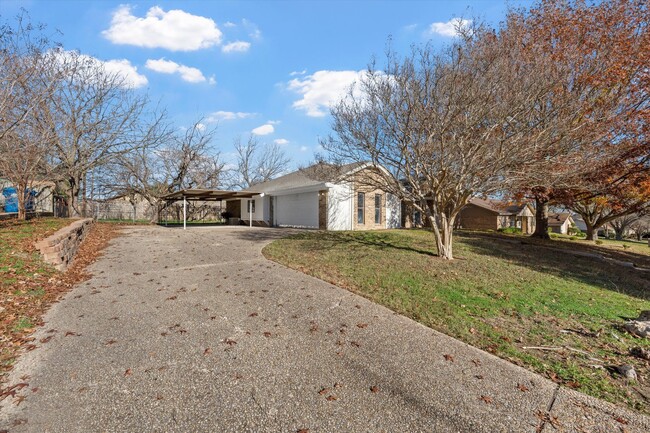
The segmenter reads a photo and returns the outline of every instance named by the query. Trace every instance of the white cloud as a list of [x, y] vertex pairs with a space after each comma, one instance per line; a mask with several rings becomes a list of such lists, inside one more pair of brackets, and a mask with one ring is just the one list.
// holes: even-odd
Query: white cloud
[[352, 85], [364, 75], [367, 71], [334, 71], [322, 70], [314, 73], [303, 78], [296, 78], [289, 81], [288, 88], [303, 96], [293, 103], [293, 107], [300, 110], [304, 110], [309, 117], [321, 117], [325, 116], [330, 108], [341, 100], [347, 93]]
[[200, 131], [201, 131], [205, 130], [206, 126], [206, 125], [202, 123], [198, 123], [196, 126], [196, 129]]
[[179, 74], [184, 81], [192, 83], [198, 83], [207, 81], [206, 78], [199, 69], [182, 65], [172, 61], [161, 58], [162, 59], [154, 60], [150, 59], [146, 61], [145, 67], [156, 72], [168, 74]]
[[237, 26], [238, 25], [232, 22], [228, 21], [224, 23], [223, 26], [227, 28], [233, 28]]
[[418, 24], [413, 23], [415, 24], [410, 24], [403, 27], [403, 30], [409, 32], [415, 30], [418, 26]]
[[278, 139], [275, 139], [274, 142], [275, 144], [280, 145], [284, 145], [289, 144], [289, 140], [282, 138]]
[[281, 121], [277, 120], [269, 120], [265, 123], [273, 125], [277, 125], [281, 123]]
[[428, 31], [431, 35], [435, 34], [446, 37], [453, 37], [458, 36], [458, 28], [466, 28], [470, 26], [473, 20], [460, 19], [458, 18], [454, 18], [446, 22], [435, 22], [431, 24]]
[[[126, 59], [116, 59], [104, 61], [88, 55], [79, 53], [75, 51], [56, 50], [49, 53], [56, 57], [57, 62], [63, 65], [69, 62], [79, 62], [76, 64], [92, 68], [101, 67], [109, 76], [118, 76], [122, 79], [121, 86], [127, 88], [139, 88], [148, 84], [148, 80], [146, 76], [139, 73], [136, 66], [132, 65], [130, 61]], [[86, 71], [92, 76], [94, 70], [82, 68], [80, 71]]]
[[234, 41], [236, 42], [229, 43], [223, 46], [222, 48], [222, 52], [226, 53], [241, 52], [247, 52], [249, 49], [251, 45], [249, 42], [241, 41]]
[[251, 132], [252, 134], [260, 136], [265, 135], [272, 134], [275, 130], [273, 125], [267, 123], [258, 127], [253, 129]]
[[209, 77], [208, 81], [210, 85], [215, 85], [216, 83], [216, 79], [214, 75], [213, 75]]
[[242, 19], [242, 23], [244, 27], [249, 33], [249, 37], [250, 37], [255, 40], [260, 40], [262, 37], [262, 32], [261, 32], [256, 24], [246, 19]]
[[305, 70], [299, 71], [293, 71], [289, 74], [290, 76], [305, 75], [307, 72], [306, 68]]
[[250, 118], [255, 116], [255, 113], [241, 112], [217, 111], [212, 113], [206, 117], [206, 122], [215, 122], [223, 120], [233, 120]]
[[149, 9], [145, 17], [136, 17], [131, 12], [131, 5], [121, 5], [113, 14], [110, 27], [102, 32], [104, 37], [115, 44], [131, 45], [149, 48], [162, 48], [174, 51], [193, 51], [221, 44], [222, 33], [212, 19], [190, 14], [182, 10], [176, 9], [165, 12], [162, 8], [155, 6]]
[[137, 72], [137, 67], [132, 65], [129, 60], [123, 59], [115, 60], [111, 60], [103, 62], [95, 59], [103, 64], [106, 71], [111, 74], [116, 74], [124, 77], [124, 83], [125, 87], [134, 88], [142, 87], [148, 84], [148, 80], [147, 77]]

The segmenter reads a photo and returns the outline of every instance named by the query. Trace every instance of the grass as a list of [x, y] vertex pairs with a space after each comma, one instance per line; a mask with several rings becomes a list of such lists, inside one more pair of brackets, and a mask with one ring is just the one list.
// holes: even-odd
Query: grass
[[2, 336], [0, 346], [0, 374], [8, 369], [15, 359], [16, 347], [28, 342], [28, 335], [34, 326], [39, 323], [42, 310], [50, 300], [52, 293], [50, 279], [57, 275], [57, 270], [42, 261], [39, 253], [34, 247], [34, 242], [44, 238], [70, 223], [69, 219], [37, 218], [26, 221], [8, 220], [0, 222], [0, 308], [0, 332]]
[[42, 260], [40, 254], [34, 247], [34, 243], [52, 234], [61, 228], [70, 224], [71, 219], [36, 218], [28, 221], [8, 220], [0, 222], [0, 381], [4, 381], [16, 358], [22, 349], [30, 350], [36, 347], [36, 342], [31, 335], [35, 328], [43, 323], [42, 318], [48, 307], [77, 283], [87, 278], [88, 274], [83, 269], [97, 258], [110, 239], [117, 235], [118, 227], [114, 224], [95, 224], [82, 243], [71, 266], [64, 272], [59, 272]]
[[[602, 243], [600, 245], [604, 248], [611, 249], [617, 251], [627, 251], [638, 254], [650, 256], [650, 247], [647, 240], [643, 242], [628, 240], [599, 239]], [[590, 245], [595, 245], [595, 242], [582, 239], [571, 240], [566, 237], [558, 237], [558, 239]]]
[[[536, 243], [527, 244], [500, 234], [457, 233], [454, 246], [457, 260], [449, 262], [436, 257], [431, 233], [420, 230], [366, 232], [310, 232], [273, 242], [264, 249], [264, 254], [271, 259], [351, 290], [426, 325], [530, 369], [572, 388], [650, 414], [645, 395], [650, 397], [650, 388], [645, 383], [629, 383], [606, 368], [616, 365], [632, 364], [642, 378], [650, 374], [647, 363], [627, 354], [632, 346], [650, 347], [650, 342], [634, 338], [621, 329], [626, 319], [637, 317], [640, 310], [650, 309], [650, 280], [647, 274], [590, 258], [573, 256], [564, 242], [546, 241], [543, 246], [564, 244], [565, 249], [538, 248]], [[556, 350], [527, 349], [527, 347], [560, 346], [586, 352], [589, 356], [568, 349]], [[589, 357], [601, 359], [604, 368], [594, 368]]]

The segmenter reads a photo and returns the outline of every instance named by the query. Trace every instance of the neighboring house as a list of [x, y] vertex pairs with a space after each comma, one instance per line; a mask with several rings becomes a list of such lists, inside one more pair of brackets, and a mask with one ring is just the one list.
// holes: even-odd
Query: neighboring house
[[380, 189], [368, 186], [373, 176], [377, 176], [376, 168], [367, 163], [355, 163], [337, 167], [322, 162], [246, 189], [240, 193], [254, 193], [254, 197], [227, 199], [225, 208], [232, 216], [247, 222], [252, 218], [253, 224], [265, 226], [311, 228], [326, 230], [368, 230], [400, 227], [400, 202], [398, 198]]
[[[49, 181], [34, 181], [31, 185], [31, 193], [27, 195], [27, 201], [26, 205], [28, 212], [35, 212], [43, 214], [52, 213], [54, 208], [54, 199], [56, 187], [56, 183]], [[5, 212], [12, 213], [17, 212], [17, 193], [11, 182], [5, 179], [0, 179], [0, 213]]]
[[570, 229], [575, 223], [573, 218], [569, 212], [563, 212], [559, 213], [548, 213], [548, 225], [550, 230], [554, 233], [564, 234], [568, 234]]
[[587, 226], [584, 220], [580, 214], [576, 213], [572, 213], [571, 216], [575, 225], [580, 231], [585, 232], [587, 231]]
[[479, 198], [472, 198], [469, 202], [461, 211], [456, 222], [456, 226], [464, 229], [479, 230], [497, 230], [510, 227], [521, 229], [522, 233], [531, 234], [535, 231], [535, 209], [528, 203], [517, 203], [501, 200], [486, 200]]

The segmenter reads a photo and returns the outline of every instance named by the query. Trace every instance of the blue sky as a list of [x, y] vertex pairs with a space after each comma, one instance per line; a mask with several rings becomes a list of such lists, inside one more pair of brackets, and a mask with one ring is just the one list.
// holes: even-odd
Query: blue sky
[[[232, 140], [239, 135], [245, 141], [250, 133], [256, 133], [262, 142], [276, 142], [284, 148], [296, 166], [309, 162], [318, 148], [318, 138], [329, 134], [329, 105], [346, 89], [374, 55], [381, 61], [389, 35], [397, 52], [406, 53], [411, 45], [429, 42], [441, 47], [453, 38], [451, 19], [478, 18], [496, 26], [503, 18], [508, 5], [504, 2], [486, 0], [372, 1], [157, 1], [0, 0], [0, 14], [3, 21], [10, 19], [22, 8], [28, 10], [34, 22], [40, 22], [63, 33], [57, 37], [68, 50], [74, 49], [106, 62], [107, 67], [125, 74], [134, 88], [148, 91], [152, 99], [165, 106], [178, 127], [188, 126], [201, 116], [207, 126], [218, 126], [215, 146], [227, 161], [233, 158]], [[527, 6], [531, 2], [520, 0], [509, 4]]]

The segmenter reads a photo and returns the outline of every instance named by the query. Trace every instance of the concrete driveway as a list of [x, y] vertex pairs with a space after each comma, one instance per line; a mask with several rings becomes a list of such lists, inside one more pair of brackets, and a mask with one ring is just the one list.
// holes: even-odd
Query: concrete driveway
[[648, 419], [559, 387], [548, 380], [432, 330], [351, 293], [264, 259], [260, 250], [270, 240], [289, 233], [285, 230], [238, 227], [194, 228], [186, 230], [144, 227], [127, 229], [125, 235], [113, 241], [103, 258], [90, 268], [95, 277], [77, 287], [49, 311], [45, 326], [36, 333], [38, 348], [24, 355], [12, 373], [12, 383], [28, 383], [15, 399], [3, 400], [0, 428], [18, 432], [94, 432], [113, 431], [188, 432], [463, 432], [650, 431]]

